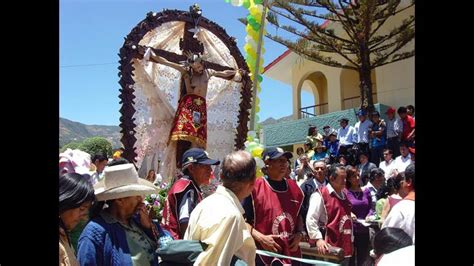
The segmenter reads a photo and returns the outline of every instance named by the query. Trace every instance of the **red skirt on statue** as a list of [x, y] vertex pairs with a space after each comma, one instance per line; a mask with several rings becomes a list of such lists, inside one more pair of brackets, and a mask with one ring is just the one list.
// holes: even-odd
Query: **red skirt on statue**
[[176, 141], [183, 140], [195, 143], [199, 146], [205, 148], [207, 140], [207, 107], [205, 98], [195, 94], [188, 94], [183, 96], [179, 102], [170, 135], [170, 140]]

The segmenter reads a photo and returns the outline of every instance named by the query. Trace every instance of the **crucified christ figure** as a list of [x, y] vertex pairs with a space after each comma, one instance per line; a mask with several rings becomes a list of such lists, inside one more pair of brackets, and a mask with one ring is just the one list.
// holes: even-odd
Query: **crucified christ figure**
[[169, 137], [169, 141], [177, 141], [177, 150], [176, 155], [177, 167], [180, 167], [182, 153], [188, 149], [193, 147], [206, 148], [207, 138], [207, 113], [206, 98], [209, 79], [213, 76], [228, 79], [232, 78], [235, 82], [240, 82], [245, 72], [244, 70], [229, 70], [217, 71], [206, 67], [206, 63], [198, 53], [193, 53], [189, 52], [185, 53], [187, 60], [183, 62], [177, 63], [169, 61], [163, 57], [155, 54], [151, 48], [144, 49], [142, 46], [139, 52], [144, 54], [143, 59], [165, 65], [175, 69], [179, 71], [185, 86], [185, 91], [182, 91]]

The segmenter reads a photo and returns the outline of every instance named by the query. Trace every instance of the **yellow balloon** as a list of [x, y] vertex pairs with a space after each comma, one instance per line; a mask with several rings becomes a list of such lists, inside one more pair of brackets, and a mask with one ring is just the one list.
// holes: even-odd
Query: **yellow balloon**
[[255, 110], [257, 114], [260, 110], [260, 107], [257, 105], [255, 109]]
[[249, 7], [249, 10], [248, 8], [250, 15], [251, 13], [251, 16], [255, 18], [256, 19], [257, 19], [254, 14], [256, 13], [256, 5], [252, 5], [254, 6]]
[[253, 29], [250, 25], [249, 23], [246, 28], [246, 31], [247, 35], [251, 37], [254, 41], [257, 41], [258, 39], [258, 32]]
[[249, 51], [247, 51], [247, 54], [252, 57], [255, 58], [256, 58], [256, 51], [252, 49], [249, 49]]
[[249, 12], [256, 20], [256, 21], [260, 23], [261, 18], [262, 14], [262, 8], [258, 8], [262, 6], [260, 5], [255, 5], [249, 8]]
[[246, 27], [246, 32], [248, 33], [252, 28], [250, 24], [247, 24]]
[[246, 61], [248, 65], [253, 65], [255, 68], [255, 59], [250, 56], [247, 56]]
[[262, 148], [264, 147], [259, 146], [257, 147], [255, 147], [252, 151], [252, 155], [253, 157], [257, 157], [261, 158], [261, 155], [264, 149]]
[[259, 36], [259, 32], [254, 30], [251, 34], [251, 37], [257, 42], [258, 42]]
[[247, 34], [253, 38], [256, 39], [253, 37], [254, 36], [252, 35], [257, 33], [252, 27], [250, 24], [247, 24], [246, 29]]
[[253, 65], [248, 65], [249, 69], [251, 73], [251, 76], [250, 77], [253, 82], [254, 79], [255, 74], [254, 76], [253, 74], [255, 69], [255, 65], [251, 64]]
[[244, 45], [244, 51], [248, 54], [251, 49], [252, 48], [250, 44], [249, 45], [248, 43]]

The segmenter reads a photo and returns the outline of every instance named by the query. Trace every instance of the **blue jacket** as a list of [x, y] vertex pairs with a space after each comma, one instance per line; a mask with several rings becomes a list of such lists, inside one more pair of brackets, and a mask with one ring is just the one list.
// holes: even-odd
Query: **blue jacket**
[[338, 156], [339, 148], [339, 140], [334, 141], [336, 142], [332, 142], [328, 141], [323, 144], [326, 146], [329, 155], [334, 156], [332, 157], [336, 157]]
[[[108, 223], [99, 215], [90, 221], [86, 226], [80, 236], [78, 242], [78, 247], [77, 258], [81, 266], [88, 265], [107, 265], [133, 266], [125, 232], [119, 223]], [[142, 228], [142, 229], [149, 237], [153, 239], [151, 230], [149, 230]], [[158, 265], [158, 259], [156, 255], [151, 266]], [[141, 225], [137, 217], [133, 217], [137, 225]], [[155, 223], [158, 227], [159, 231], [162, 229]]]

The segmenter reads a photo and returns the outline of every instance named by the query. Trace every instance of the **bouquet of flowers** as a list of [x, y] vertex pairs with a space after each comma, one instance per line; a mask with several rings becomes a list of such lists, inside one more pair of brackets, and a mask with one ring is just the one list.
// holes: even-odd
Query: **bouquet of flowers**
[[160, 186], [161, 189], [158, 194], [154, 194], [148, 195], [144, 198], [148, 206], [149, 210], [151, 214], [151, 218], [160, 222], [162, 218], [163, 209], [167, 196], [168, 190], [169, 190], [171, 186], [163, 182]]

